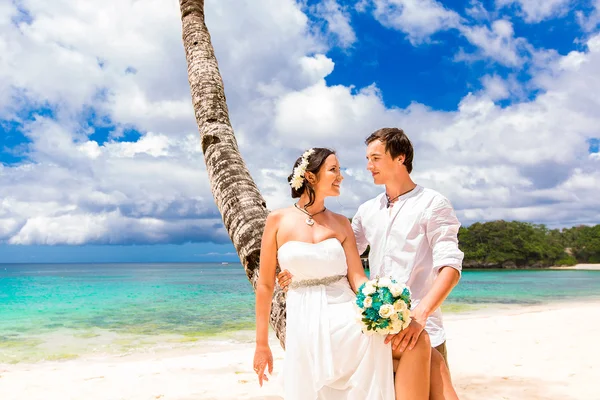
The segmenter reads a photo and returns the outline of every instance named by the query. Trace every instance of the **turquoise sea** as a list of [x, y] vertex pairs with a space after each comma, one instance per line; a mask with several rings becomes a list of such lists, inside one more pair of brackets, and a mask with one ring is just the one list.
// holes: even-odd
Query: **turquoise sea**
[[[87, 354], [124, 353], [172, 346], [185, 345], [203, 338], [226, 338], [236, 331], [252, 329], [254, 325], [254, 295], [241, 265], [233, 263], [225, 265], [215, 263], [197, 264], [176, 263], [172, 264], [0, 264], [0, 363], [30, 362], [73, 358]], [[600, 299], [600, 271], [558, 270], [470, 270], [464, 272], [460, 283], [455, 289], [444, 306], [445, 312], [462, 312], [484, 307], [517, 304], [537, 304], [567, 300]]]

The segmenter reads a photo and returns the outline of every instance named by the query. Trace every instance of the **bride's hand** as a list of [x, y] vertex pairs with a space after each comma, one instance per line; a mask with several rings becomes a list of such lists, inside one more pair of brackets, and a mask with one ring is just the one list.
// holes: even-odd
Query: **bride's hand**
[[255, 352], [253, 365], [254, 369], [258, 376], [260, 386], [262, 387], [263, 381], [268, 381], [267, 375], [265, 373], [265, 369], [268, 365], [268, 373], [272, 376], [273, 364], [273, 358], [271, 350], [268, 345], [257, 345]]

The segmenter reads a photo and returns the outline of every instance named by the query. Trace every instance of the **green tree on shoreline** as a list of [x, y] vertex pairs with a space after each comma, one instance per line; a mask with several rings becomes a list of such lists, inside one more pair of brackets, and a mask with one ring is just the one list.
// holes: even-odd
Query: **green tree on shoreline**
[[465, 254], [464, 267], [469, 268], [494, 268], [547, 267], [557, 265], [573, 265], [577, 263], [595, 263], [600, 262], [600, 225], [592, 226], [579, 226], [560, 230], [556, 229], [550, 230], [545, 225], [516, 221], [506, 221], [500, 220], [481, 223], [475, 223], [467, 227], [461, 227], [459, 231], [459, 246]]

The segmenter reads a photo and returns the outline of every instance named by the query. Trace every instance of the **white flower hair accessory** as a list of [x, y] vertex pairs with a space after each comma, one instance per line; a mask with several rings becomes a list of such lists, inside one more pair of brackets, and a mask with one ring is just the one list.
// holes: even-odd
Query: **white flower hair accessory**
[[298, 166], [294, 168], [293, 175], [290, 182], [290, 186], [294, 189], [297, 190], [303, 186], [304, 180], [304, 175], [309, 164], [308, 160], [309, 156], [316, 152], [311, 148], [303, 153], [301, 162]]

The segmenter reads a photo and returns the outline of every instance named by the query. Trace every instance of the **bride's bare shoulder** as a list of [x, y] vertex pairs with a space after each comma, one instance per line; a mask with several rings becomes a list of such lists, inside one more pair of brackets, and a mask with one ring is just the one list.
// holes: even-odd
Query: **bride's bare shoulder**
[[347, 217], [341, 214], [331, 212], [336, 225], [332, 227], [337, 234], [337, 236], [341, 243], [344, 243], [348, 237], [354, 237], [350, 221]]
[[351, 226], [350, 221], [350, 220], [347, 216], [340, 214], [332, 212], [334, 218], [340, 229], [345, 229], [349, 226]]
[[283, 208], [270, 211], [270, 212], [267, 217], [267, 221], [278, 222], [282, 219], [289, 215], [293, 211], [293, 207], [286, 207], [288, 208]]
[[350, 220], [347, 216], [337, 213], [330, 211], [332, 215], [333, 215], [337, 222], [346, 224], [345, 223], [350, 221]]

